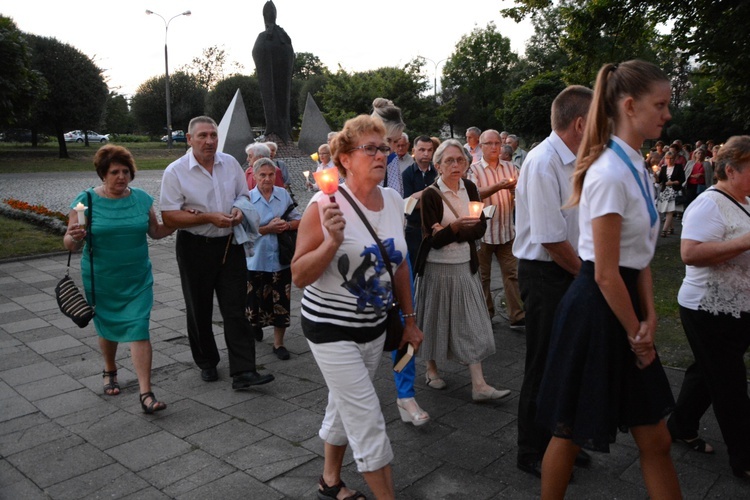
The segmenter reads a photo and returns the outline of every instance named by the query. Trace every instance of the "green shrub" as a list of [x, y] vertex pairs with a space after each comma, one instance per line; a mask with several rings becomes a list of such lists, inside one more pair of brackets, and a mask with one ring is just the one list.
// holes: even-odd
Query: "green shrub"
[[118, 143], [134, 143], [151, 142], [152, 140], [149, 136], [145, 135], [123, 134], [110, 134], [110, 141]]

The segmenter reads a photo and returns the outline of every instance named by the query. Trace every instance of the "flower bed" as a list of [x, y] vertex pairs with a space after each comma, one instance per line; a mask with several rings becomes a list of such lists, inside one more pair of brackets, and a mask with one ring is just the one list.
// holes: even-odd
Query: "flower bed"
[[3, 204], [0, 204], [0, 214], [10, 218], [21, 220], [28, 222], [41, 227], [54, 233], [65, 234], [67, 227], [67, 215], [60, 212], [52, 211], [41, 205], [32, 205], [26, 202], [11, 198], [3, 199]]

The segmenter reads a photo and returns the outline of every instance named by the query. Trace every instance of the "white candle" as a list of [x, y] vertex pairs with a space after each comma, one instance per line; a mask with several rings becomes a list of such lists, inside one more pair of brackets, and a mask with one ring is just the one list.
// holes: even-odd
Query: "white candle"
[[78, 224], [81, 226], [85, 226], [86, 222], [85, 211], [88, 207], [84, 206], [80, 201], [74, 208], [74, 209], [77, 213], [78, 219]]
[[484, 202], [469, 202], [469, 215], [472, 217], [479, 217], [481, 213], [484, 206]]

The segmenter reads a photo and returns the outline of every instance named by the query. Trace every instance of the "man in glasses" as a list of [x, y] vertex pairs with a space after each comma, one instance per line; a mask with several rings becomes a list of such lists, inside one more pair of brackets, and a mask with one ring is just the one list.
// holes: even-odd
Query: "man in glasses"
[[476, 185], [486, 207], [490, 205], [496, 205], [495, 215], [487, 221], [487, 229], [478, 253], [482, 285], [490, 318], [494, 317], [495, 313], [494, 301], [490, 290], [491, 280], [491, 266], [493, 254], [498, 260], [502, 275], [511, 328], [516, 329], [523, 329], [525, 325], [525, 318], [518, 285], [518, 263], [512, 252], [515, 230], [513, 222], [514, 190], [517, 179], [517, 171], [512, 163], [499, 159], [502, 145], [500, 134], [495, 130], [490, 129], [483, 132], [479, 138], [482, 151], [482, 160], [472, 164], [469, 171], [469, 177]]

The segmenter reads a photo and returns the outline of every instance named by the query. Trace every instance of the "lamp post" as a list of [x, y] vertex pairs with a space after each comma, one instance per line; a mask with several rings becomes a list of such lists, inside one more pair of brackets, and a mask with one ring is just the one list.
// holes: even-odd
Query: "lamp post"
[[437, 100], [437, 71], [439, 64], [443, 63], [443, 62], [447, 61], [447, 58], [440, 60], [437, 62], [433, 61], [433, 60], [426, 57], [422, 56], [422, 58], [434, 64], [434, 97], [436, 102]]
[[150, 10], [146, 10], [146, 15], [155, 15], [163, 20], [165, 27], [165, 42], [164, 46], [165, 68], [166, 107], [167, 131], [167, 145], [168, 149], [171, 149], [173, 144], [171, 119], [171, 104], [170, 87], [168, 61], [168, 49], [167, 42], [168, 28], [171, 21], [176, 18], [182, 16], [191, 16], [191, 11], [189, 10], [185, 11], [172, 17], [168, 20], [159, 14]]

